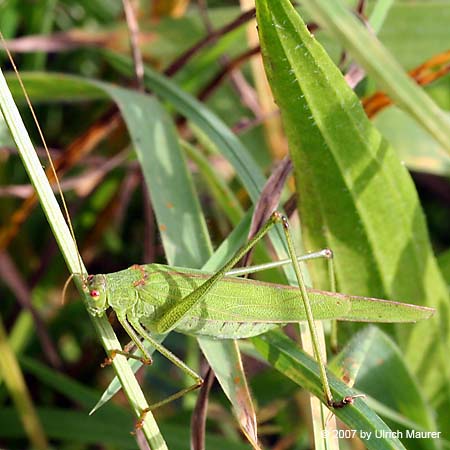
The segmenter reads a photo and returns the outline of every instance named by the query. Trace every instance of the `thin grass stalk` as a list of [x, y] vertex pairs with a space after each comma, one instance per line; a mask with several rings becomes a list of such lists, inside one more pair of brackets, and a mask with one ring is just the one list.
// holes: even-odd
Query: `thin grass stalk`
[[[87, 272], [81, 260], [75, 243], [37, 155], [1, 70], [0, 71], [0, 107], [7, 125], [16, 144], [26, 170], [39, 198], [42, 207], [68, 267], [70, 272], [79, 276], [75, 277], [75, 283], [84, 301], [86, 294], [83, 289], [82, 278]], [[137, 417], [148, 405], [146, 399], [125, 357], [119, 355], [113, 359], [112, 364], [133, 409]], [[121, 348], [120, 344], [106, 317], [94, 317], [90, 315], [100, 341], [108, 355], [112, 350]], [[152, 450], [157, 450], [167, 449], [166, 444], [152, 415], [147, 413], [142, 429]]]

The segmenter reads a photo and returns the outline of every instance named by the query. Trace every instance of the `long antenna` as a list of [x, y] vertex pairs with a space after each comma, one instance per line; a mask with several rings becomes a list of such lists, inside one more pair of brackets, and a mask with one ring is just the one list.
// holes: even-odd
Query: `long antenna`
[[50, 154], [47, 144], [30, 99], [11, 53], [8, 48], [2, 32], [0, 30], [0, 39], [15, 73], [22, 91], [23, 93], [37, 129], [51, 168], [61, 200], [66, 221], [76, 248], [79, 262], [80, 274], [83, 273], [82, 268], [81, 258], [70, 216], [66, 202], [53, 161]]

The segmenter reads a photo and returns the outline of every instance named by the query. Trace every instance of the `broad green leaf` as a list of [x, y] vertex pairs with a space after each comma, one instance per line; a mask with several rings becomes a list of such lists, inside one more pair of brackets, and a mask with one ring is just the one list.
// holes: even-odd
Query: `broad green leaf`
[[[423, 213], [410, 176], [397, 158], [393, 150], [366, 117], [358, 99], [345, 82], [341, 74], [320, 45], [311, 35], [290, 3], [284, 0], [275, 3], [259, 0], [257, 6], [260, 36], [266, 69], [276, 101], [280, 107], [296, 173], [296, 180], [301, 200], [299, 204], [307, 249], [330, 247], [334, 250], [339, 291], [394, 299], [436, 307], [439, 311], [435, 318], [410, 327], [396, 326], [410, 369], [420, 375], [430, 400], [443, 388], [444, 395], [437, 397], [438, 404], [450, 406], [450, 396], [445, 394], [449, 379], [448, 366], [444, 358], [449, 348], [450, 329], [443, 326], [449, 319], [447, 290], [439, 272], [430, 245]], [[324, 273], [316, 272], [316, 282]]]

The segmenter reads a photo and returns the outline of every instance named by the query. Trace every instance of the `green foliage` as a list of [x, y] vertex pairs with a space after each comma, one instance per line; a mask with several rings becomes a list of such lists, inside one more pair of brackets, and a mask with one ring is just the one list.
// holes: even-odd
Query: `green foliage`
[[[365, 295], [435, 307], [435, 318], [415, 324], [385, 327], [339, 326], [341, 351], [330, 364], [331, 386], [337, 399], [352, 392], [342, 379], [369, 396], [335, 412], [348, 428], [370, 432], [395, 430], [441, 431], [441, 440], [389, 437], [362, 441], [367, 448], [441, 449], [449, 447], [450, 376], [446, 358], [449, 348], [448, 309], [449, 263], [448, 210], [448, 142], [449, 76], [445, 75], [423, 89], [410, 82], [400, 68], [410, 70], [446, 49], [450, 35], [448, 2], [369, 2], [367, 13], [375, 23], [380, 43], [337, 2], [305, 1], [296, 11], [287, 0], [256, 2], [260, 38], [268, 80], [280, 109], [293, 163], [303, 241], [296, 244], [311, 251], [330, 246], [335, 255], [338, 290], [346, 294]], [[194, 98], [223, 67], [222, 53], [232, 58], [246, 50], [245, 27], [234, 29], [204, 47], [170, 79], [160, 70], [205, 35], [204, 25], [193, 3], [182, 17], [150, 21], [148, 11], [141, 10], [142, 49], [146, 62], [143, 81], [151, 96], [126, 87], [135, 72], [126, 47], [128, 39], [121, 9], [106, 1], [62, 2], [50, 0], [31, 4], [32, 13], [24, 15], [22, 2], [13, 1], [0, 5], [0, 30], [10, 39], [19, 33], [48, 35], [49, 42], [67, 42], [53, 32], [83, 31], [88, 45], [52, 54], [38, 53], [16, 55], [18, 65], [54, 158], [64, 157], [63, 148], [82, 150], [84, 156], [60, 178], [72, 213], [76, 238], [89, 273], [112, 273], [136, 263], [158, 262], [215, 272], [247, 238], [252, 211], [262, 192], [272, 153], [262, 125], [239, 135], [230, 130], [255, 112], [242, 106], [242, 91], [222, 79], [206, 102]], [[154, 365], [140, 372], [139, 385], [132, 376], [141, 363], [117, 358], [115, 367], [132, 407], [125, 400], [111, 371], [99, 367], [104, 356], [99, 340], [107, 350], [117, 347], [116, 334], [124, 345], [127, 338], [118, 325], [112, 329], [105, 318], [90, 323], [78, 296], [69, 290], [68, 303], [60, 305], [62, 286], [67, 275], [44, 216], [37, 209], [17, 231], [13, 242], [1, 250], [1, 317], [10, 338], [1, 347], [15, 352], [39, 420], [50, 446], [61, 449], [136, 448], [136, 441], [129, 433], [146, 399], [156, 402], [191, 382], [156, 354]], [[257, 416], [260, 443], [269, 449], [284, 441], [296, 449], [310, 448], [305, 389], [323, 398], [316, 363], [282, 332], [271, 332], [245, 345], [244, 373], [239, 349], [234, 342], [199, 339], [198, 344], [221, 384], [211, 392], [205, 448], [249, 449], [248, 440], [255, 440]], [[11, 139], [2, 121], [0, 243], [4, 246], [6, 231], [23, 196], [31, 191], [22, 165], [11, 145]], [[195, 393], [156, 412], [156, 422], [144, 431], [154, 448], [168, 448], [187, 448]], [[7, 389], [15, 380], [0, 383], [0, 444], [8, 448], [31, 448], [33, 432], [23, 427], [24, 410], [14, 402]], [[49, 188], [41, 201], [71, 272], [82, 272], [72, 240]], [[383, 88], [396, 102], [369, 122], [357, 97], [372, 93]], [[196, 368], [201, 368], [197, 343], [173, 332], [166, 337], [165, 344]], [[353, 93], [341, 75], [349, 65], [338, 66], [341, 48], [368, 73]], [[270, 233], [271, 248], [256, 251], [255, 260], [286, 257], [281, 230]], [[9, 73], [8, 82], [34, 141], [40, 144], [15, 77]], [[214, 28], [224, 26], [241, 13], [236, 7], [213, 7], [208, 11]], [[75, 140], [95, 122], [90, 139], [107, 123], [113, 128], [93, 149]], [[329, 289], [321, 263], [307, 263], [315, 288]], [[42, 186], [46, 177], [39, 168], [49, 163], [43, 158], [26, 164]], [[289, 271], [268, 273], [269, 280], [284, 283], [293, 278]], [[16, 145], [28, 138], [17, 116], [9, 124], [17, 128]], [[305, 20], [321, 24], [315, 40], [304, 27]], [[113, 106], [119, 109], [126, 127], [112, 126]], [[97, 50], [91, 43], [102, 36], [109, 49]], [[241, 67], [248, 84], [253, 82], [249, 64]], [[431, 246], [442, 252], [437, 265]], [[352, 448], [353, 443], [339, 442], [340, 448]], [[287, 187], [281, 203], [292, 194]], [[98, 401], [94, 415], [87, 415]]]

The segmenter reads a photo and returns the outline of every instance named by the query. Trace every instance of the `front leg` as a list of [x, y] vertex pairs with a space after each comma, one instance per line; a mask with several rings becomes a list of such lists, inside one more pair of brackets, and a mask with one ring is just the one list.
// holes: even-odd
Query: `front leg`
[[150, 343], [153, 347], [181, 370], [185, 374], [192, 378], [194, 382], [192, 385], [182, 389], [166, 398], [158, 402], [152, 404], [148, 407], [142, 410], [139, 418], [136, 424], [136, 429], [141, 428], [147, 414], [151, 410], [158, 408], [179, 398], [192, 391], [197, 389], [203, 385], [203, 378], [199, 375], [174, 354], [161, 344], [140, 324], [139, 320], [130, 318], [129, 320], [131, 325], [142, 338]]
[[117, 354], [120, 354], [133, 359], [140, 360], [143, 364], [147, 365], [151, 365], [153, 361], [150, 355], [143, 345], [139, 337], [134, 330], [130, 325], [127, 320], [125, 314], [117, 314], [117, 317], [120, 323], [125, 330], [128, 335], [131, 339], [133, 344], [141, 351], [143, 356], [141, 357], [131, 354], [127, 348], [124, 350], [116, 349], [110, 351], [109, 355], [101, 365], [103, 367], [110, 365]]

